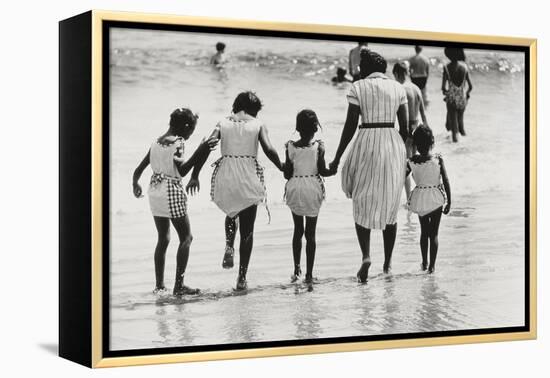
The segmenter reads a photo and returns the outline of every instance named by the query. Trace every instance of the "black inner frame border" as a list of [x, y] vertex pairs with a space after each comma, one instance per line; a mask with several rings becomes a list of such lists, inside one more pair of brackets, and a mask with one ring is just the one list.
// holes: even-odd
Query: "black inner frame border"
[[[416, 39], [325, 34], [321, 33], [278, 31], [222, 27], [166, 24], [141, 22], [109, 21], [103, 20], [102, 25], [102, 96], [103, 154], [102, 158], [103, 180], [103, 212], [102, 227], [103, 231], [102, 294], [102, 358], [183, 353], [219, 351], [328, 344], [375, 341], [419, 339], [442, 337], [500, 334], [530, 331], [530, 161], [530, 79], [531, 73], [530, 66], [531, 60], [529, 47], [525, 46], [437, 41]], [[149, 30], [241, 35], [246, 36], [353, 42], [363, 39], [373, 43], [381, 43], [407, 45], [462, 47], [472, 49], [524, 52], [525, 100], [524, 104], [525, 138], [525, 233], [524, 239], [525, 247], [525, 299], [524, 326], [474, 329], [361, 336], [337, 337], [315, 339], [288, 340], [173, 347], [120, 350], [110, 350], [110, 242], [110, 116], [110, 28], [119, 28]]]

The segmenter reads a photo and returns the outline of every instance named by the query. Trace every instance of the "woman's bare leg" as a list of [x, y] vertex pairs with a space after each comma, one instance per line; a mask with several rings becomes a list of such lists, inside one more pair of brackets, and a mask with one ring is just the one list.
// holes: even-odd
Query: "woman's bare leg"
[[457, 135], [458, 131], [458, 127], [457, 110], [452, 106], [447, 103], [447, 122], [449, 122], [450, 131], [452, 132], [452, 138], [453, 142], [458, 142]]
[[465, 109], [460, 109], [462, 110], [457, 110], [457, 118], [458, 130], [462, 136], [466, 136], [465, 130], [464, 127], [464, 115]]
[[397, 228], [397, 224], [387, 225], [383, 232], [384, 253], [385, 257], [383, 268], [384, 273], [389, 273], [391, 266], [391, 260], [396, 238]]
[[360, 268], [357, 274], [357, 278], [358, 278], [360, 282], [366, 282], [368, 277], [368, 271], [370, 267], [371, 263], [370, 254], [370, 236], [371, 230], [363, 227], [356, 223], [355, 226], [358, 240], [362, 254], [362, 263]]

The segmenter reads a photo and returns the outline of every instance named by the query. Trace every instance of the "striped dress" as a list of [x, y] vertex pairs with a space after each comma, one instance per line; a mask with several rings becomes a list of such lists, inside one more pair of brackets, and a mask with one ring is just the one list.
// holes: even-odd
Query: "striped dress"
[[[342, 188], [347, 197], [353, 199], [353, 211], [355, 223], [365, 228], [372, 229], [385, 229], [386, 225], [396, 223], [400, 200], [404, 184], [406, 171], [406, 156], [405, 145], [400, 134], [394, 126], [389, 128], [360, 128], [351, 149], [348, 154], [342, 169]], [[354, 82], [347, 96], [349, 103], [360, 106], [362, 124], [385, 123], [395, 123], [399, 106], [407, 103], [406, 93], [402, 85], [381, 73], [373, 73], [364, 79]]]

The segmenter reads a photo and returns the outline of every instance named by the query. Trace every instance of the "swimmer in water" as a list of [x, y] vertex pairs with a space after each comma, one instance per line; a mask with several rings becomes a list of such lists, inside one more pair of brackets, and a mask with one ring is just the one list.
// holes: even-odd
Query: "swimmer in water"
[[353, 81], [348, 78], [346, 69], [342, 68], [343, 67], [338, 67], [337, 69], [336, 76], [331, 79], [332, 83], [335, 84], [350, 82], [352, 82]]
[[226, 63], [225, 50], [226, 45], [222, 42], [218, 42], [216, 45], [216, 50], [217, 52], [212, 56], [209, 63], [215, 66], [221, 66]]

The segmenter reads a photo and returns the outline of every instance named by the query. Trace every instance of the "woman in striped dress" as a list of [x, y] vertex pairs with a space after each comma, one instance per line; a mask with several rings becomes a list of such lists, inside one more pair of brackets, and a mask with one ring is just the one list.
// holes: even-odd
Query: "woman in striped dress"
[[[330, 165], [331, 171], [337, 170], [341, 157], [355, 134], [360, 114], [362, 121], [358, 133], [342, 169], [342, 188], [346, 195], [353, 200], [353, 211], [357, 235], [363, 258], [357, 276], [360, 282], [366, 282], [371, 263], [370, 254], [370, 229], [383, 229], [385, 259], [383, 269], [385, 273], [389, 273], [397, 228], [396, 220], [406, 172], [406, 154], [404, 141], [408, 134], [408, 113], [406, 92], [401, 84], [388, 78], [385, 74], [387, 64], [383, 57], [373, 51], [367, 50], [361, 53], [361, 67], [362, 79], [353, 83], [347, 96], [349, 104], [346, 120], [337, 152], [333, 161]], [[399, 122], [399, 131], [395, 127], [396, 117]]]

